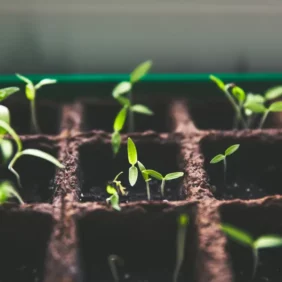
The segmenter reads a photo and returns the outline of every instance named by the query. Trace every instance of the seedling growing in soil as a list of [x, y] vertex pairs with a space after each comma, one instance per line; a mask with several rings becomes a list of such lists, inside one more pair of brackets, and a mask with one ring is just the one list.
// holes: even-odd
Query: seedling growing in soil
[[224, 154], [219, 154], [212, 158], [213, 159], [209, 162], [212, 164], [215, 164], [219, 162], [223, 161], [224, 167], [224, 184], [226, 183], [226, 179], [227, 165], [226, 157], [233, 154], [234, 153], [238, 150], [240, 146], [239, 144], [234, 144], [236, 145], [232, 145], [226, 149]]
[[182, 172], [178, 172], [168, 173], [168, 174], [164, 176], [158, 172], [154, 170], [148, 169], [150, 170], [144, 170], [143, 173], [146, 173], [152, 177], [161, 181], [161, 194], [164, 198], [164, 193], [165, 181], [167, 181], [175, 179], [182, 177], [183, 177], [184, 173]]
[[31, 120], [31, 128], [34, 132], [39, 133], [40, 133], [40, 126], [39, 128], [36, 112], [36, 103], [35, 105], [36, 97], [36, 91], [45, 85], [53, 84], [57, 82], [55, 79], [44, 79], [35, 85], [33, 83], [30, 79], [19, 74], [15, 75], [21, 80], [26, 83], [25, 93], [27, 98], [30, 102]]
[[23, 147], [20, 139], [16, 132], [5, 122], [1, 120], [0, 121], [0, 128], [3, 128], [6, 132], [10, 134], [15, 141], [16, 143], [17, 149], [16, 153], [10, 162], [8, 166], [8, 168], [16, 177], [19, 186], [21, 187], [21, 183], [19, 174], [15, 171], [13, 167], [17, 160], [22, 156], [27, 155], [34, 156], [40, 158], [41, 158], [52, 163], [56, 166], [60, 168], [64, 168], [64, 166], [55, 158], [51, 155], [47, 153], [37, 149], [27, 149], [23, 150]]
[[180, 270], [182, 264], [184, 259], [185, 243], [186, 239], [186, 235], [187, 227], [189, 222], [189, 218], [188, 215], [184, 214], [181, 214], [178, 218], [178, 226], [176, 244], [176, 263], [174, 272], [173, 277], [173, 282], [177, 282]]
[[12, 183], [8, 181], [3, 181], [1, 182], [0, 183], [0, 204], [2, 204], [6, 202], [11, 198], [15, 197], [20, 203], [20, 204], [24, 204], [23, 200], [22, 199], [15, 189]]
[[149, 200], [151, 199], [150, 190], [149, 181], [152, 179], [150, 179], [148, 174], [145, 171], [146, 169], [143, 164], [139, 161], [138, 162], [138, 166], [140, 170], [144, 180], [146, 183], [146, 188], [148, 201]]
[[260, 238], [255, 239], [248, 233], [238, 228], [228, 224], [223, 224], [222, 223], [221, 228], [225, 234], [226, 234], [232, 239], [238, 243], [244, 246], [251, 248], [253, 254], [254, 264], [253, 263], [252, 279], [254, 278], [257, 270], [259, 258], [259, 250], [265, 248], [270, 248], [281, 247], [282, 245], [282, 238], [281, 236], [273, 235], [265, 235], [258, 237]]
[[138, 170], [136, 166], [135, 165], [137, 164], [138, 158], [136, 147], [134, 143], [130, 137], [129, 136], [127, 143], [128, 159], [130, 165], [131, 163], [131, 167], [129, 169], [129, 182], [131, 186], [134, 186], [137, 180], [138, 176]]
[[114, 254], [108, 256], [108, 262], [114, 281], [114, 282], [118, 282], [120, 281], [119, 278], [117, 267], [119, 264], [120, 266], [124, 265], [124, 261], [118, 256]]

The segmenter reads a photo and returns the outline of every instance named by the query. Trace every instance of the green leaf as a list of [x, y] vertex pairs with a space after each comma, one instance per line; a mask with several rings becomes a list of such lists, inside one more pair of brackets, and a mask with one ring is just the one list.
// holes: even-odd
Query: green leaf
[[129, 107], [131, 104], [129, 99], [121, 96], [120, 96], [116, 98], [119, 103], [123, 106], [125, 106]]
[[266, 235], [259, 237], [254, 243], [254, 247], [257, 249], [266, 248], [281, 247], [282, 245], [282, 238], [281, 236], [273, 235]]
[[121, 141], [121, 137], [120, 133], [116, 131], [117, 132], [113, 132], [112, 135], [111, 141], [112, 145], [112, 147], [114, 154], [117, 154], [120, 148]]
[[266, 91], [265, 96], [266, 100], [270, 100], [275, 99], [281, 96], [282, 94], [282, 86], [278, 86], [274, 87]]
[[187, 226], [189, 222], [189, 218], [187, 214], [180, 214], [178, 220], [179, 225], [182, 226]]
[[233, 227], [232, 225], [226, 224], [222, 224], [221, 227], [222, 231], [232, 239], [243, 245], [247, 246], [253, 247], [254, 240], [251, 235], [244, 231], [238, 228]]
[[153, 177], [159, 180], [163, 180], [164, 177], [158, 172], [154, 170], [148, 169], [150, 170], [144, 170], [143, 172], [148, 174]]
[[64, 165], [59, 162], [56, 158], [49, 154], [40, 150], [34, 149], [26, 149], [20, 152], [21, 157], [23, 155], [28, 155], [36, 157], [43, 159], [52, 163], [56, 166], [60, 168], [64, 168]]
[[112, 208], [118, 211], [122, 210], [121, 209], [119, 205], [119, 196], [116, 192], [116, 194], [113, 194], [111, 197], [111, 204]]
[[114, 98], [118, 98], [121, 95], [127, 93], [131, 90], [132, 86], [132, 84], [130, 82], [124, 81], [116, 85], [114, 89], [113, 90], [112, 95]]
[[7, 88], [0, 89], [0, 101], [2, 101], [9, 97], [11, 95], [20, 90], [19, 89], [18, 87], [9, 87]]
[[131, 186], [134, 186], [137, 180], [138, 176], [138, 171], [137, 167], [133, 166], [132, 165], [129, 169], [129, 182]]
[[114, 122], [114, 126], [113, 127], [114, 131], [121, 131], [123, 128], [126, 118], [127, 114], [127, 110], [128, 108], [126, 106], [122, 108], [117, 115]]
[[265, 98], [261, 95], [259, 94], [255, 94], [249, 93], [247, 94], [246, 103], [259, 103], [263, 104], [265, 102]]
[[12, 157], [13, 153], [13, 145], [11, 140], [5, 140], [5, 139], [0, 141], [0, 145], [1, 149], [4, 162], [6, 162]]
[[135, 165], [136, 164], [138, 159], [136, 147], [134, 143], [130, 137], [128, 137], [127, 146], [128, 156], [128, 160], [131, 165]]
[[233, 145], [229, 147], [225, 150], [225, 156], [231, 155], [232, 154], [238, 150], [240, 146], [240, 144], [237, 144]]
[[145, 181], [148, 181], [149, 179], [149, 175], [143, 171], [147, 170], [146, 169], [144, 165], [139, 161], [138, 160], [138, 164], [139, 170], [140, 170]]
[[146, 61], [137, 66], [131, 73], [130, 75], [130, 79], [131, 83], [134, 83], [140, 80], [141, 80], [142, 77], [146, 75], [152, 66], [152, 62], [153, 61], [149, 60], [147, 61]]
[[232, 93], [233, 95], [239, 102], [241, 104], [245, 101], [246, 97], [245, 91], [241, 88], [237, 86], [234, 86], [232, 89]]
[[269, 111], [274, 112], [281, 112], [282, 110], [282, 101], [278, 101], [280, 102], [275, 102], [270, 105], [269, 110]]
[[107, 193], [112, 195], [117, 193], [116, 189], [112, 186], [111, 185], [107, 185], [106, 189]]
[[184, 173], [182, 172], [175, 172], [167, 174], [164, 178], [166, 179], [164, 180], [171, 180], [176, 179], [182, 177], [183, 177]]
[[209, 77], [212, 81], [216, 83], [219, 88], [223, 91], [225, 91], [225, 86], [224, 82], [217, 77], [213, 75], [209, 75], [211, 76]]
[[49, 79], [47, 78], [42, 80], [37, 84], [35, 85], [35, 89], [38, 90], [40, 88], [45, 85], [48, 85], [57, 83], [57, 80], [53, 79]]
[[217, 155], [213, 158], [212, 159], [210, 162], [212, 164], [218, 163], [219, 162], [225, 159], [225, 156], [221, 154], [220, 154], [218, 155]]
[[36, 92], [34, 86], [31, 84], [27, 84], [26, 86], [25, 93], [26, 91], [26, 96], [28, 100], [34, 100], [35, 98]]
[[12, 136], [15, 141], [17, 145], [17, 150], [20, 151], [22, 150], [22, 145], [21, 141], [19, 137], [16, 133], [10, 126], [9, 124], [8, 124], [4, 121], [0, 119], [0, 128], [4, 129], [5, 131], [6, 132], [7, 132]]
[[131, 111], [147, 115], [152, 115], [154, 114], [149, 108], [145, 106], [140, 104], [137, 104], [130, 107], [130, 109]]
[[248, 109], [255, 113], [264, 113], [267, 109], [262, 104], [253, 102], [247, 102], [249, 103], [245, 103], [244, 108], [247, 109]]
[[32, 81], [30, 80], [26, 77], [22, 75], [18, 74], [15, 75], [21, 80], [27, 84], [29, 84], [33, 85]]
[[[0, 105], [0, 120], [8, 124], [9, 126], [10, 122], [10, 114], [9, 110], [6, 106], [2, 105]], [[2, 135], [6, 133], [7, 132], [4, 128], [0, 128], [0, 135]]]
[[21, 204], [25, 204], [24, 203], [22, 199], [15, 189], [12, 183], [8, 181], [4, 181], [0, 183], [0, 203], [2, 203], [6, 202], [7, 199], [12, 197], [16, 197]]

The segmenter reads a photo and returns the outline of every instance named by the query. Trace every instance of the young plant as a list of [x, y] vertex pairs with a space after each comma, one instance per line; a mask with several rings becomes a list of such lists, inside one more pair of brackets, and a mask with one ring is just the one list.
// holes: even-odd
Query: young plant
[[36, 111], [36, 91], [40, 89], [42, 86], [56, 83], [57, 81], [54, 79], [44, 79], [35, 85], [33, 83], [30, 79], [19, 74], [15, 75], [21, 80], [26, 83], [25, 93], [27, 98], [30, 102], [31, 120], [31, 130], [32, 130], [37, 133], [40, 133], [40, 129], [37, 118]]
[[108, 262], [114, 281], [115, 282], [120, 282], [117, 268], [118, 265], [124, 265], [124, 261], [118, 256], [114, 254], [108, 256]]
[[239, 144], [234, 144], [236, 145], [232, 145], [226, 149], [224, 154], [219, 154], [212, 158], [210, 162], [211, 164], [215, 164], [220, 162], [223, 161], [224, 167], [224, 184], [226, 184], [226, 180], [227, 164], [226, 157], [233, 154], [234, 153], [238, 150], [240, 146]]
[[265, 235], [258, 237], [260, 238], [255, 239], [248, 233], [238, 228], [228, 224], [222, 224], [221, 227], [222, 231], [232, 239], [238, 243], [244, 246], [248, 247], [252, 250], [254, 262], [253, 264], [252, 279], [254, 278], [257, 270], [259, 259], [259, 251], [260, 249], [269, 248], [281, 247], [282, 245], [282, 238], [281, 236], [273, 235]]
[[186, 235], [187, 227], [189, 222], [189, 218], [187, 214], [181, 214], [178, 218], [178, 226], [176, 244], [176, 263], [174, 272], [173, 277], [173, 282], [177, 282], [180, 270], [184, 259], [185, 243], [186, 239]]
[[107, 185], [106, 189], [107, 193], [111, 195], [110, 197], [106, 199], [106, 202], [111, 204], [112, 208], [118, 211], [122, 210], [121, 209], [119, 205], [119, 196], [117, 190], [111, 185]]
[[17, 192], [13, 185], [10, 181], [1, 181], [0, 184], [0, 204], [2, 204], [6, 202], [11, 198], [16, 198], [19, 202], [20, 204], [24, 204], [24, 203], [21, 197]]
[[134, 143], [130, 137], [128, 137], [127, 146], [128, 155], [128, 159], [129, 163], [131, 166], [129, 169], [129, 182], [131, 186], [134, 186], [136, 184], [138, 177], [138, 170], [136, 166], [135, 165], [137, 164], [138, 158], [136, 147]]
[[0, 128], [4, 129], [7, 133], [11, 135], [14, 140], [15, 140], [17, 149], [16, 153], [13, 157], [8, 166], [8, 168], [16, 177], [19, 186], [21, 187], [21, 183], [19, 174], [15, 171], [13, 167], [16, 162], [21, 156], [28, 155], [36, 157], [41, 158], [52, 163], [56, 166], [60, 168], [64, 168], [64, 165], [63, 165], [55, 158], [51, 155], [47, 153], [37, 149], [27, 149], [23, 150], [23, 147], [20, 139], [16, 132], [10, 127], [10, 125], [5, 122], [1, 120], [0, 121]]
[[147, 197], [150, 202], [151, 197], [150, 192], [150, 190], [149, 181], [152, 180], [148, 177], [150, 176], [145, 172], [146, 169], [143, 164], [139, 161], [138, 162], [138, 166], [140, 170], [144, 180], [146, 184]]
[[182, 177], [183, 177], [184, 173], [182, 172], [178, 172], [168, 173], [168, 174], [164, 176], [158, 172], [154, 170], [148, 169], [150, 170], [143, 170], [143, 173], [146, 173], [152, 177], [156, 179], [161, 181], [161, 194], [164, 198], [164, 195], [165, 181], [167, 181], [175, 179]]

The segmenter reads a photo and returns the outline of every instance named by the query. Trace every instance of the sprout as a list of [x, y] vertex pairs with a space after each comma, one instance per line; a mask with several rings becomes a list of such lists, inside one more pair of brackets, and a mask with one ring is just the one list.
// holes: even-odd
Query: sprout
[[128, 159], [130, 165], [131, 163], [131, 167], [129, 169], [129, 182], [131, 186], [134, 186], [137, 180], [138, 176], [138, 170], [136, 166], [138, 159], [136, 147], [134, 143], [130, 137], [129, 136], [127, 143]]
[[226, 158], [227, 156], [232, 154], [238, 150], [240, 146], [239, 144], [234, 144], [236, 145], [232, 145], [225, 150], [225, 154], [219, 154], [212, 158], [213, 159], [209, 162], [212, 164], [214, 164], [223, 161], [224, 167], [224, 184], [226, 184], [226, 179], [227, 163]]
[[282, 245], [282, 237], [275, 235], [265, 235], [261, 236], [255, 240], [252, 236], [248, 233], [247, 232], [228, 224], [222, 224], [221, 227], [222, 231], [232, 239], [243, 246], [250, 247], [252, 250], [254, 262], [252, 274], [252, 279], [253, 279], [256, 273], [259, 259], [259, 250], [265, 248], [270, 248], [281, 247]]
[[1, 181], [0, 184], [0, 204], [2, 204], [8, 201], [9, 198], [11, 198], [15, 197], [20, 203], [20, 204], [24, 204], [24, 203], [20, 195], [18, 194], [13, 185], [10, 181]]
[[147, 197], [149, 201], [151, 198], [150, 192], [149, 181], [152, 179], [150, 179], [148, 174], [145, 171], [146, 169], [143, 164], [139, 161], [138, 162], [138, 166], [140, 170], [144, 180], [145, 180], [146, 184]]
[[16, 177], [19, 186], [21, 187], [21, 183], [19, 174], [15, 171], [13, 167], [15, 163], [21, 156], [28, 155], [33, 156], [44, 159], [52, 163], [56, 166], [60, 168], [64, 168], [64, 166], [55, 158], [51, 155], [40, 150], [36, 149], [27, 149], [23, 150], [21, 141], [19, 137], [15, 131], [10, 127], [10, 125], [5, 122], [1, 120], [0, 121], [0, 128], [2, 128], [12, 136], [16, 143], [17, 149], [16, 153], [10, 162], [8, 166], [8, 168]]
[[161, 194], [164, 198], [164, 193], [165, 181], [176, 179], [182, 177], [183, 177], [184, 173], [182, 172], [176, 172], [170, 173], [164, 176], [163, 176], [158, 172], [154, 170], [148, 169], [150, 170], [143, 170], [143, 173], [146, 173], [152, 177], [161, 181]]
[[108, 256], [108, 262], [113, 278], [115, 282], [119, 282], [119, 278], [118, 274], [117, 265], [124, 265], [124, 261], [118, 256], [113, 254]]
[[44, 79], [35, 85], [34, 86], [33, 82], [26, 77], [23, 76], [19, 74], [16, 74], [17, 77], [21, 80], [26, 83], [26, 86], [25, 91], [27, 99], [30, 101], [31, 119], [31, 130], [32, 130], [37, 133], [40, 133], [40, 126], [39, 128], [36, 112], [36, 107], [35, 103], [36, 95], [36, 91], [42, 87], [42, 86], [56, 83], [57, 81], [54, 79]]
[[180, 269], [184, 259], [184, 253], [185, 247], [186, 235], [187, 227], [189, 222], [189, 218], [187, 214], [181, 214], [178, 218], [177, 223], [178, 221], [178, 226], [176, 244], [176, 263], [174, 272], [173, 277], [173, 282], [177, 282], [178, 277], [179, 275]]

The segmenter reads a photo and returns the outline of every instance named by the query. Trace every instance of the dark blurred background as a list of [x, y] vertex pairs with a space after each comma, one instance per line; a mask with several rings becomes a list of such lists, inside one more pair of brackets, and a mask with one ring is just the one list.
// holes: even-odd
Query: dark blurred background
[[154, 63], [153, 72], [279, 72], [282, 68], [282, 39], [281, 35], [282, 19], [282, 1], [270, 0], [266, 1], [258, 0], [207, 0], [183, 1], [149, 0], [138, 1], [128, 0], [82, 0], [78, 1], [70, 0], [0, 0], [0, 73], [53, 73], [128, 72], [140, 62], [146, 59], [152, 59]]

